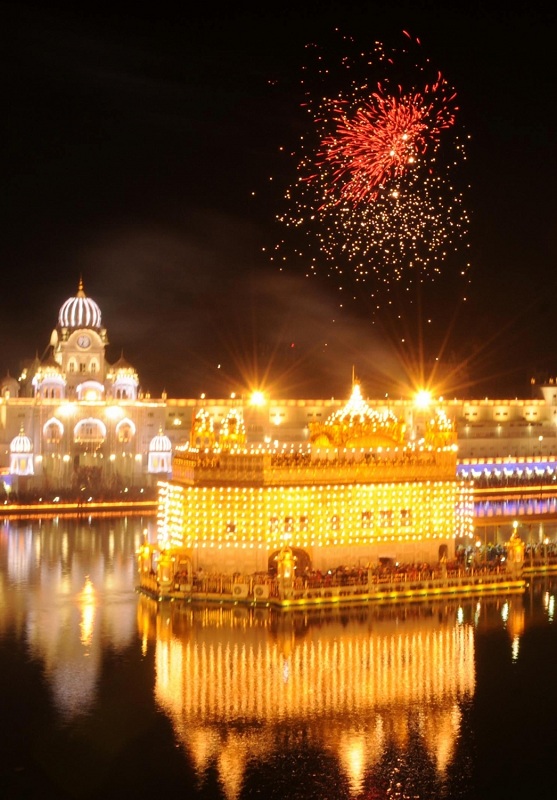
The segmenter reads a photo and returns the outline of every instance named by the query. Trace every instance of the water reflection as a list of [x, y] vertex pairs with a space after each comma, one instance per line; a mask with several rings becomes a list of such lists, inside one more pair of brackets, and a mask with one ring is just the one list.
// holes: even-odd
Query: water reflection
[[65, 719], [85, 713], [94, 705], [103, 649], [108, 644], [117, 649], [123, 650], [135, 636], [134, 606], [128, 602], [118, 602], [133, 594], [135, 578], [135, 547], [139, 543], [141, 527], [135, 519], [130, 530], [125, 521], [60, 519], [43, 523], [3, 522], [0, 528], [1, 597], [0, 612], [0, 632], [9, 625], [22, 624], [31, 657], [43, 661], [57, 709]]
[[[142, 540], [143, 520], [63, 520], [0, 525], [0, 645], [4, 673], [11, 675], [0, 701], [9, 708], [2, 751], [10, 755], [3, 773], [12, 780], [12, 797], [142, 797], [167, 794], [192, 798], [239, 800], [250, 797], [347, 800], [351, 798], [472, 798], [494, 796], [495, 788], [518, 786], [507, 773], [508, 752], [519, 752], [533, 732], [553, 730], [552, 656], [557, 650], [554, 633], [555, 579], [548, 575], [531, 582], [525, 594], [449, 602], [288, 613], [220, 606], [204, 609], [171, 604], [160, 607], [136, 592], [135, 552]], [[49, 754], [50, 795], [44, 787], [45, 771], [38, 760], [35, 794], [26, 790], [27, 773], [15, 770], [43, 724], [42, 748], [53, 741]], [[535, 772], [525, 766], [515, 796], [525, 797]], [[522, 722], [501, 726], [500, 718], [510, 707]], [[546, 756], [544, 732], [535, 745], [542, 765]], [[72, 755], [73, 776], [88, 776], [81, 784], [68, 777], [68, 750]], [[27, 687], [16, 700], [13, 685]], [[30, 736], [19, 721], [30, 718]]]
[[432, 764], [438, 781], [442, 781], [459, 736], [462, 704], [473, 695], [475, 683], [473, 622], [459, 620], [459, 607], [447, 605], [433, 610], [418, 608], [291, 614], [223, 608], [200, 610], [170, 604], [160, 610], [147, 598], [139, 600], [139, 626], [143, 641], [156, 648], [156, 694], [159, 702], [172, 719], [177, 735], [190, 755], [200, 779], [211, 765], [216, 765], [227, 799], [237, 799], [248, 765], [268, 758], [287, 735], [303, 736], [304, 747], [336, 754], [353, 795], [361, 793], [366, 775], [393, 749], [407, 759], [409, 748], [423, 747], [423, 757]]

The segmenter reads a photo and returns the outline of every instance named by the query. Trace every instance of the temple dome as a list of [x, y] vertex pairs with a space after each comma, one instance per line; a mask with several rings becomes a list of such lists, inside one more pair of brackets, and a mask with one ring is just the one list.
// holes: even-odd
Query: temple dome
[[323, 423], [310, 423], [310, 440], [313, 445], [320, 447], [342, 447], [353, 448], [388, 447], [403, 444], [404, 426], [390, 410], [377, 411], [369, 407], [362, 396], [359, 382], [355, 381], [353, 385], [351, 397], [345, 406], [335, 412]]
[[0, 383], [0, 395], [5, 398], [10, 398], [8, 397], [17, 398], [19, 395], [19, 383], [16, 378], [13, 378], [8, 371], [6, 375]]
[[95, 301], [85, 295], [83, 288], [83, 283], [80, 279], [77, 295], [66, 300], [60, 309], [58, 318], [59, 326], [63, 328], [101, 328], [101, 312], [99, 307]]
[[17, 436], [13, 438], [10, 444], [10, 452], [16, 454], [28, 453], [32, 452], [32, 444], [30, 438], [26, 436], [22, 428]]

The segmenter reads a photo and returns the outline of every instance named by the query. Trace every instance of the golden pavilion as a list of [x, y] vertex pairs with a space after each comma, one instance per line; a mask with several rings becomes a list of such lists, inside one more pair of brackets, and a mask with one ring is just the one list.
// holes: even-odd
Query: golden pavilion
[[454, 558], [455, 538], [470, 536], [473, 530], [473, 491], [457, 477], [457, 445], [454, 425], [441, 411], [433, 413], [420, 439], [387, 409], [373, 410], [363, 398], [360, 383], [354, 380], [349, 402], [322, 422], [310, 422], [307, 443], [296, 449], [278, 444], [249, 446], [241, 410], [232, 408], [217, 430], [203, 408], [193, 418], [189, 445], [174, 451], [172, 480], [159, 482], [158, 545], [162, 551], [177, 553], [180, 568], [188, 573], [250, 574], [275, 570], [284, 547], [292, 551], [297, 574], [302, 576], [318, 571], [322, 573], [342, 566], [363, 569], [383, 563], [438, 564]]

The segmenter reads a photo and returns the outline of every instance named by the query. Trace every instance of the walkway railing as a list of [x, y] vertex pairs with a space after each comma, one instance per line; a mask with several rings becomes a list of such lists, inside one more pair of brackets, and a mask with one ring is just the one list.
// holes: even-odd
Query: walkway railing
[[383, 600], [389, 601], [433, 596], [503, 590], [508, 591], [518, 591], [524, 588], [525, 582], [520, 572], [510, 572], [505, 566], [484, 566], [475, 568], [435, 569], [410, 569], [398, 571], [374, 571], [356, 570], [350, 573], [320, 575], [316, 574], [294, 579], [290, 584], [268, 576], [258, 575], [252, 576], [215, 574], [196, 576], [189, 584], [184, 576], [177, 576], [170, 585], [161, 586], [153, 574], [141, 576], [140, 588], [159, 599], [211, 602], [265, 603], [276, 605], [295, 605]]

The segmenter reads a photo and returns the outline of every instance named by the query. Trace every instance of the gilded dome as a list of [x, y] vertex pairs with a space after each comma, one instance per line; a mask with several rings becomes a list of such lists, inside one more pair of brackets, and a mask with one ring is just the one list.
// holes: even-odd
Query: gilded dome
[[321, 447], [387, 447], [399, 445], [403, 442], [404, 426], [390, 410], [377, 411], [369, 407], [362, 396], [359, 382], [354, 382], [351, 396], [346, 405], [335, 412], [323, 423], [310, 423], [310, 440], [313, 445]]
[[60, 309], [58, 318], [59, 326], [65, 328], [101, 328], [101, 312], [99, 307], [95, 301], [85, 295], [83, 288], [83, 283], [80, 279], [77, 295], [66, 300]]

